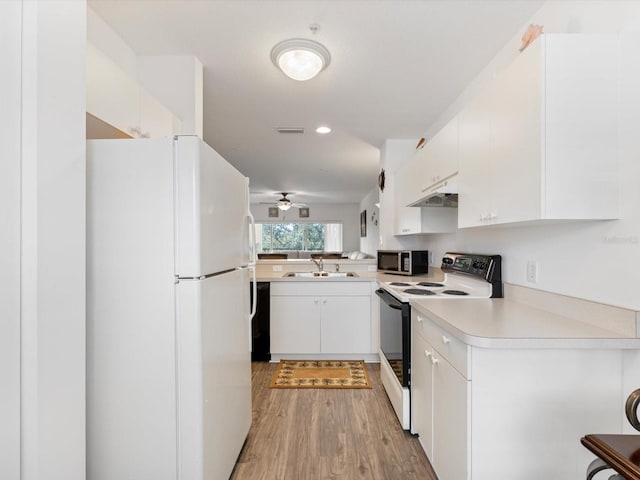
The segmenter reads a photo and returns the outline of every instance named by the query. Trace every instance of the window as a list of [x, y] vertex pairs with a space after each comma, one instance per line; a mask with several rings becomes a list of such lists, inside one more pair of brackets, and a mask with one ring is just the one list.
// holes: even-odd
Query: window
[[256, 225], [257, 250], [264, 252], [293, 251], [321, 251], [342, 252], [342, 224], [334, 223], [266, 223]]

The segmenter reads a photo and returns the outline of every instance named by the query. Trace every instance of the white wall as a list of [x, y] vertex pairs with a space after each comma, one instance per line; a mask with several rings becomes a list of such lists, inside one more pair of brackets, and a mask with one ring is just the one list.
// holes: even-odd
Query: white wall
[[359, 204], [309, 204], [309, 218], [299, 218], [297, 208], [292, 208], [286, 212], [281, 212], [278, 219], [268, 217], [268, 211], [269, 205], [259, 204], [251, 204], [251, 210], [256, 222], [260, 223], [291, 222], [308, 222], [343, 223], [343, 251], [352, 251], [359, 250], [360, 246], [359, 225]]
[[[419, 246], [434, 251], [436, 260], [447, 250], [503, 254], [503, 277], [508, 282], [636, 310], [640, 310], [640, 296], [637, 289], [640, 284], [640, 270], [637, 266], [640, 259], [640, 137], [637, 132], [640, 121], [640, 15], [640, 1], [549, 1], [521, 28], [522, 32], [529, 23], [543, 24], [547, 33], [622, 33], [622, 79], [620, 87], [620, 119], [618, 155], [621, 169], [621, 219], [616, 221], [586, 222], [532, 227], [475, 229], [459, 230], [457, 234], [421, 236], [394, 239], [398, 244], [413, 248]], [[522, 33], [517, 34], [429, 131], [430, 135], [447, 122], [469, 100], [491, 73], [516, 56]], [[526, 281], [526, 265], [528, 260], [539, 261], [539, 280], [535, 285]], [[612, 152], [613, 162], [617, 153]]]
[[361, 237], [359, 250], [375, 257], [377, 251], [380, 247], [380, 210], [378, 206], [375, 205], [379, 203], [379, 191], [378, 187], [376, 187], [370, 191], [360, 203], [359, 210], [361, 211], [366, 210], [366, 237]]
[[20, 282], [21, 372], [21, 480], [79, 480], [85, 477], [85, 128], [86, 92], [85, 88], [86, 2], [74, 0], [23, 0], [22, 10], [21, 118], [12, 118], [21, 128], [21, 149], [19, 161], [21, 169], [20, 232], [20, 276], [14, 280]]
[[2, 159], [0, 163], [0, 215], [3, 231], [0, 237], [0, 303], [2, 310], [0, 319], [0, 478], [10, 480], [20, 479], [20, 289], [21, 272], [20, 267], [20, 178], [21, 156], [20, 134], [21, 114], [21, 2], [0, 2], [0, 104], [4, 108], [0, 118], [0, 143], [2, 147]]

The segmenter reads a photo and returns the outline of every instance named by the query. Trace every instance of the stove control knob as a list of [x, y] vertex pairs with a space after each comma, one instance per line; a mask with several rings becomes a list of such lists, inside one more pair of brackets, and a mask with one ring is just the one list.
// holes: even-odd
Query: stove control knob
[[447, 265], [451, 265], [453, 263], [453, 259], [452, 259], [448, 257], [444, 257], [442, 260], [442, 263]]
[[473, 263], [473, 268], [475, 269], [479, 269], [481, 270], [485, 268], [485, 264], [486, 263], [477, 261]]

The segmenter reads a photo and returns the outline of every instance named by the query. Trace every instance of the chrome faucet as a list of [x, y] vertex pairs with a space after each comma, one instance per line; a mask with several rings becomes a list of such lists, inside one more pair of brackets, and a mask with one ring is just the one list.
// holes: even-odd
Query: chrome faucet
[[311, 260], [315, 263], [319, 270], [317, 271], [321, 272], [325, 270], [324, 269], [323, 260], [321, 256], [318, 261], [316, 259], [312, 257]]

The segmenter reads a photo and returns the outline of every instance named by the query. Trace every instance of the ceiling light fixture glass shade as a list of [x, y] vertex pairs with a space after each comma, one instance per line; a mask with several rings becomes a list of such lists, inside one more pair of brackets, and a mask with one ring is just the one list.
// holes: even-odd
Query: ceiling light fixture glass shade
[[331, 132], [331, 128], [327, 126], [320, 126], [314, 131], [319, 134], [327, 134]]
[[280, 203], [278, 206], [279, 209], [283, 211], [286, 211], [290, 209], [291, 208], [291, 204], [287, 203]]
[[321, 44], [312, 40], [296, 38], [285, 40], [275, 45], [271, 52], [271, 58], [274, 64], [278, 67], [289, 77], [295, 80], [301, 81], [305, 81], [314, 77], [329, 65], [331, 57], [329, 51]]

